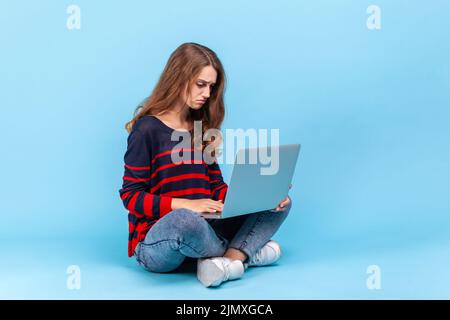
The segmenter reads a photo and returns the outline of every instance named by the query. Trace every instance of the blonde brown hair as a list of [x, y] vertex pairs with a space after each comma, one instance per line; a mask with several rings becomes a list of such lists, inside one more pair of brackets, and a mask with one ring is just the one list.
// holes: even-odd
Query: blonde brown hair
[[[135, 110], [134, 117], [124, 126], [129, 133], [137, 121], [144, 116], [149, 115], [158, 115], [170, 108], [178, 102], [182, 96], [187, 84], [187, 89], [189, 90], [204, 67], [211, 66], [216, 70], [217, 74], [216, 83], [211, 92], [210, 96], [201, 108], [197, 110], [189, 108], [188, 120], [191, 124], [194, 121], [202, 121], [202, 138], [204, 132], [210, 128], [219, 129], [223, 121], [225, 113], [224, 100], [225, 83], [226, 81], [225, 73], [221, 62], [215, 53], [210, 49], [202, 45], [193, 42], [180, 45], [171, 55], [157, 83], [150, 96]], [[202, 143], [202, 149], [211, 142]], [[220, 141], [213, 141], [215, 146]], [[193, 137], [193, 128], [191, 131], [191, 137]], [[192, 141], [193, 145], [196, 137]]]

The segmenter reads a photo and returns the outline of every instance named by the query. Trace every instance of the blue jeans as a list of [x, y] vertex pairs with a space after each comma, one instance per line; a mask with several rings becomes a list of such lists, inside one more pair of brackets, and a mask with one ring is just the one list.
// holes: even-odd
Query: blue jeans
[[201, 258], [223, 256], [228, 248], [234, 248], [242, 251], [249, 257], [253, 256], [257, 251], [267, 243], [279, 228], [287, 216], [292, 206], [292, 202], [287, 206], [277, 213], [270, 210], [224, 219], [205, 219], [196, 212], [188, 209], [175, 209], [157, 221], [146, 235], [145, 239], [138, 244], [135, 250], [135, 255], [139, 264], [148, 270], [154, 272], [170, 272], [179, 267], [187, 257], [192, 258]]

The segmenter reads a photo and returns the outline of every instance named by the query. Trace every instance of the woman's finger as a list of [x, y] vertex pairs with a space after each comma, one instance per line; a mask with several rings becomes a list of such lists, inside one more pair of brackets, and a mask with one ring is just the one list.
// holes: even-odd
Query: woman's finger
[[289, 204], [290, 200], [288, 198], [282, 202], [281, 207], [287, 206]]
[[208, 204], [211, 205], [216, 206], [223, 207], [224, 204], [221, 202], [210, 199], [208, 199]]
[[285, 202], [289, 199], [287, 197], [281, 201], [280, 202], [278, 205], [278, 207], [282, 207], [287, 203]]
[[222, 211], [222, 208], [220, 206], [216, 205], [209, 205], [211, 206], [207, 206], [212, 210], [215, 210], [215, 212], [220, 211]]
[[212, 204], [209, 206], [215, 209], [221, 210], [223, 207], [224, 206], [218, 203], [213, 203], [215, 204]]
[[211, 210], [222, 211], [223, 205], [221, 205], [218, 203], [206, 203], [204, 206], [205, 209]]

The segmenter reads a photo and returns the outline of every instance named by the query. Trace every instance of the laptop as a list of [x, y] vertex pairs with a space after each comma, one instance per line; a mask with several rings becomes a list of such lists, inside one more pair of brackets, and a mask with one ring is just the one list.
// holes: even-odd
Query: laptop
[[222, 212], [216, 213], [200, 213], [200, 215], [207, 219], [223, 219], [268, 210], [275, 209], [280, 202], [287, 197], [293, 177], [300, 149], [300, 144], [288, 144], [284, 145], [252, 148], [245, 148], [241, 149], [236, 153], [230, 181]]

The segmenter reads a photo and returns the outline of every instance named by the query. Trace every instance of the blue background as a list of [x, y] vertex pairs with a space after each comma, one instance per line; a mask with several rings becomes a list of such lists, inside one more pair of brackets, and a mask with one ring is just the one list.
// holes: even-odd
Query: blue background
[[[0, 36], [1, 166], [2, 170], [0, 228], [0, 298], [220, 299], [224, 298], [261, 299], [349, 299], [450, 298], [450, 125], [450, 32], [449, 1], [236, 1], [119, 1], [1, 1]], [[123, 127], [138, 103], [151, 92], [171, 52], [180, 44], [191, 40], [212, 48], [223, 62], [228, 77], [225, 128], [280, 128], [281, 143], [302, 143], [302, 149], [290, 194], [294, 202], [290, 216], [274, 238], [284, 247], [284, 258], [275, 266], [251, 269], [241, 280], [230, 282], [213, 291], [202, 287], [191, 270], [174, 274], [150, 274], [127, 257], [127, 217], [117, 192], [121, 185], [127, 134]], [[71, 3], [81, 7], [81, 30], [67, 30], [67, 8]], [[366, 9], [372, 3], [381, 7], [381, 30], [368, 30]], [[70, 265], [81, 266], [81, 290], [68, 290], [66, 268]], [[368, 265], [381, 267], [381, 290], [369, 290], [366, 286]], [[223, 166], [225, 178], [229, 178], [230, 166]]]

